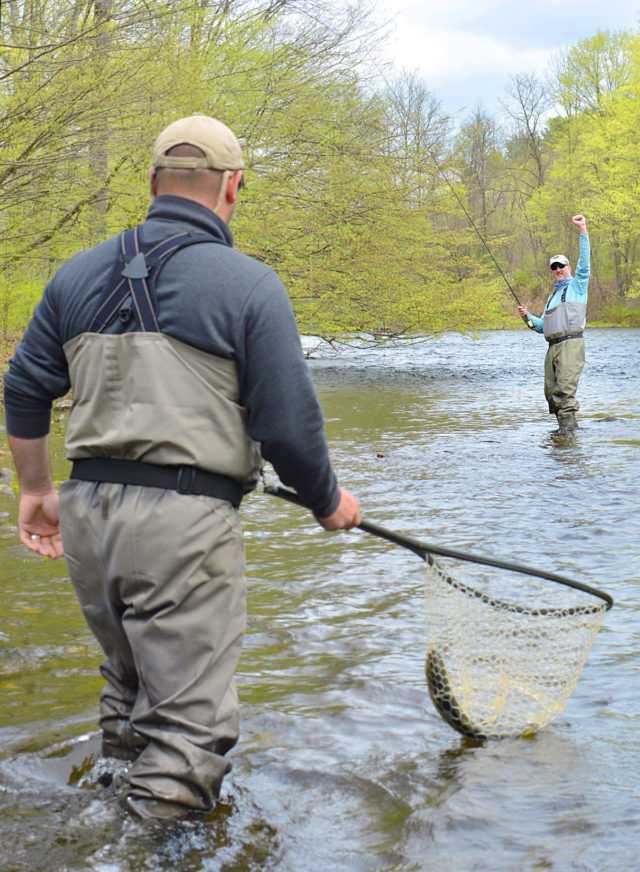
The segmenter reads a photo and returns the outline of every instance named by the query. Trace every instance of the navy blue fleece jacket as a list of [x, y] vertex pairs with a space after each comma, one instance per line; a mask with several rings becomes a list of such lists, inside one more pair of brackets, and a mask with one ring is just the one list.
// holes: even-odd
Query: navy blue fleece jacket
[[[284, 484], [294, 487], [307, 507], [324, 517], [336, 510], [340, 496], [328, 454], [323, 417], [304, 356], [287, 292], [276, 273], [265, 265], [234, 250], [232, 234], [226, 224], [205, 207], [184, 198], [162, 195], [153, 200], [141, 232], [145, 241], [156, 241], [183, 231], [210, 233], [213, 242], [186, 247], [169, 259], [160, 272], [156, 287], [160, 331], [199, 349], [236, 362], [240, 387], [240, 403], [246, 408], [248, 435], [260, 444], [263, 457], [273, 465]], [[87, 330], [118, 255], [118, 236], [74, 256], [59, 269], [47, 286], [4, 377], [4, 399], [8, 434], [23, 438], [37, 438], [49, 432], [52, 401], [71, 388], [63, 344]], [[134, 318], [126, 329], [139, 329]], [[122, 331], [116, 323], [109, 329]]]

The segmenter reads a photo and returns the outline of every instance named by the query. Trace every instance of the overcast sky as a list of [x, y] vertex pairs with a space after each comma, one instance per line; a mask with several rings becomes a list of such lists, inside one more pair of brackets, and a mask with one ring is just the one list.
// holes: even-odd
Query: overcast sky
[[395, 16], [396, 25], [391, 35], [386, 54], [396, 67], [418, 72], [428, 88], [440, 101], [444, 110], [461, 120], [480, 104], [489, 112], [497, 111], [499, 98], [504, 96], [511, 75], [534, 72], [542, 76], [552, 54], [582, 39], [594, 36], [600, 30], [637, 30], [640, 16], [640, 0], [505, 0], [384, 0], [383, 8]]

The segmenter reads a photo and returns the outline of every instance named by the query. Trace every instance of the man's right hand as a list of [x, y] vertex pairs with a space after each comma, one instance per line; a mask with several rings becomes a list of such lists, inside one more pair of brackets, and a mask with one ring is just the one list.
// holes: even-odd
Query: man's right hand
[[45, 557], [55, 559], [64, 555], [59, 525], [58, 494], [54, 488], [49, 493], [38, 495], [21, 494], [18, 517], [18, 529], [21, 542], [29, 549]]
[[321, 518], [314, 515], [319, 524], [327, 531], [339, 530], [341, 529], [348, 530], [359, 524], [361, 519], [359, 507], [357, 499], [349, 492], [340, 488], [341, 499], [337, 508], [331, 515]]
[[528, 313], [526, 306], [522, 304], [518, 306], [518, 312], [521, 317], [526, 317]]

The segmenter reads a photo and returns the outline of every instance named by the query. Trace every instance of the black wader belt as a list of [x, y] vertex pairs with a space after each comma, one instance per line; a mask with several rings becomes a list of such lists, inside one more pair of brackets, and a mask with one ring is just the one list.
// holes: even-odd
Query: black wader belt
[[573, 333], [547, 340], [549, 345], [553, 345], [566, 340], [574, 338], [583, 338], [583, 333]]
[[208, 472], [191, 466], [159, 465], [138, 461], [114, 458], [93, 457], [73, 461], [70, 479], [136, 485], [154, 487], [176, 491], [181, 494], [190, 494], [207, 496], [226, 500], [237, 509], [240, 505], [244, 492], [242, 485], [229, 477]]

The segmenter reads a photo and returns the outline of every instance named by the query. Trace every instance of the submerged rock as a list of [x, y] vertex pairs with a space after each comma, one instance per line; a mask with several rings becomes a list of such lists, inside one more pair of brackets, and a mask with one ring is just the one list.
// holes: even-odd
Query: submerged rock
[[7, 467], [0, 467], [0, 495], [7, 496], [15, 496], [15, 495], [11, 487], [11, 483], [13, 476], [13, 470]]

